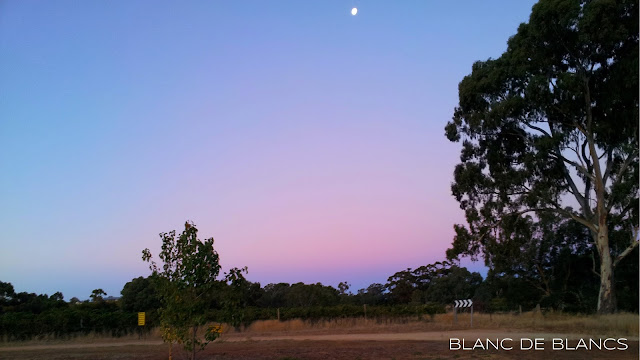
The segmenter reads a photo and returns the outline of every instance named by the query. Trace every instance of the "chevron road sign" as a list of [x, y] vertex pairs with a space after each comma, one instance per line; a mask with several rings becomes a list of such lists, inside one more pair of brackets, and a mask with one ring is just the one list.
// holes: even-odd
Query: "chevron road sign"
[[465, 300], [454, 300], [454, 322], [457, 323], [457, 309], [459, 308], [463, 308], [470, 307], [470, 324], [472, 328], [473, 322], [473, 302], [470, 298]]
[[468, 300], [454, 300], [455, 306], [456, 307], [471, 307], [473, 303], [474, 302], [470, 299], [466, 299]]

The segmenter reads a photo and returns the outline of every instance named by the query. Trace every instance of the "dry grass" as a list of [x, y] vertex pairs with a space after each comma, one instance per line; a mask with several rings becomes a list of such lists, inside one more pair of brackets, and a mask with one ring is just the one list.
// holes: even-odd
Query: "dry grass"
[[[454, 317], [452, 313], [436, 315], [432, 318], [417, 319], [417, 317], [380, 319], [346, 318], [316, 321], [292, 320], [287, 321], [267, 320], [256, 321], [246, 328], [242, 329], [241, 333], [259, 334], [288, 333], [369, 333], [396, 332], [431, 331], [440, 331], [468, 329], [470, 321], [470, 313], [458, 314], [458, 322], [454, 325]], [[473, 329], [507, 329], [548, 332], [619, 335], [638, 336], [639, 331], [638, 314], [624, 313], [609, 315], [571, 315], [559, 313], [549, 313], [544, 315], [529, 312], [521, 314], [484, 314], [474, 313], [473, 318]], [[227, 328], [228, 332], [237, 332]]]
[[[361, 333], [374, 332], [378, 333], [385, 332], [402, 332], [419, 331], [425, 328], [425, 324], [430, 324], [434, 321], [426, 320], [419, 320], [415, 317], [407, 318], [399, 318], [366, 319], [362, 318], [341, 318], [311, 321], [297, 319], [284, 321], [272, 320], [262, 320], [256, 321], [247, 327], [239, 330], [241, 333], [260, 334], [283, 333]], [[237, 332], [239, 329], [232, 329]]]
[[[419, 319], [415, 317], [370, 319], [358, 318], [341, 318], [315, 321], [295, 319], [286, 321], [270, 320], [260, 320], [254, 322], [245, 328], [236, 329], [227, 325], [223, 325], [224, 338], [255, 336], [306, 334], [353, 334], [376, 333], [402, 333], [436, 331], [445, 331], [469, 329], [470, 313], [458, 314], [458, 323], [454, 324], [452, 312]], [[638, 314], [624, 313], [609, 315], [571, 315], [559, 313], [536, 314], [530, 312], [521, 314], [490, 314], [473, 313], [473, 329], [517, 330], [529, 332], [547, 332], [581, 334], [596, 336], [600, 335], [638, 337], [639, 329]], [[65, 340], [46, 336], [22, 343], [23, 345], [48, 343], [53, 344], [66, 342], [81, 343], [101, 343], [145, 340], [150, 341], [161, 341], [160, 330], [156, 328], [141, 338], [136, 334], [115, 338], [96, 333], [80, 336]], [[0, 342], [0, 346], [7, 346], [11, 344]], [[199, 333], [204, 333], [204, 327]]]
[[[544, 315], [538, 313], [529, 312], [520, 314], [473, 314], [473, 328], [488, 329], [515, 329], [531, 331], [545, 331], [596, 334], [625, 335], [638, 336], [639, 330], [639, 319], [638, 314], [630, 313], [621, 313], [609, 315], [572, 315], [560, 313], [548, 313]], [[452, 330], [461, 328], [453, 325], [453, 313], [436, 315], [435, 323], [451, 324], [448, 329]], [[470, 314], [458, 314], [458, 324], [469, 324]]]

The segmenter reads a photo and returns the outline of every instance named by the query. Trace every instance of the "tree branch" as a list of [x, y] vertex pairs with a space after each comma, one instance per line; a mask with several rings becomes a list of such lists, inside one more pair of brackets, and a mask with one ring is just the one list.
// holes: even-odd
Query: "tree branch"
[[631, 244], [621, 253], [616, 257], [613, 263], [613, 267], [615, 268], [621, 260], [634, 250], [639, 245], [638, 238], [638, 226], [632, 226]]
[[529, 278], [530, 277], [525, 277], [526, 281], [527, 281], [533, 286], [539, 290], [544, 293], [543, 298], [551, 295], [551, 293], [548, 288], [544, 288], [540, 285], [539, 281], [543, 281], [541, 280], [535, 281]]
[[[575, 198], [582, 208], [582, 212], [585, 217], [590, 217], [590, 205], [585, 201], [585, 197], [582, 196], [571, 176], [564, 162], [565, 158], [561, 154], [561, 152], [558, 146], [555, 146], [555, 152], [558, 154], [553, 154], [564, 160], [559, 163], [561, 164], [564, 176], [571, 190], [570, 192], [574, 195]], [[553, 125], [550, 122], [549, 127], [552, 135], [554, 135]], [[587, 176], [588, 180], [590, 178]], [[578, 164], [574, 162], [574, 164]]]
[[638, 156], [638, 151], [637, 149], [632, 152], [629, 155], [625, 160], [616, 174], [615, 180], [614, 178], [613, 180], [612, 187], [613, 187], [619, 184], [621, 180], [623, 174], [630, 165], [633, 162], [634, 158]]
[[586, 166], [589, 170], [590, 172], [592, 169], [592, 164], [588, 157], [586, 153], [586, 148], [588, 143], [588, 139], [586, 137], [582, 144], [581, 151], [583, 161], [585, 162], [587, 166]]
[[568, 211], [564, 209], [558, 204], [554, 202], [551, 204], [553, 205], [555, 209], [548, 209], [554, 211], [555, 211], [572, 219], [584, 225], [594, 232], [598, 232], [598, 226], [594, 224], [586, 219], [578, 216], [569, 211]]
[[594, 180], [594, 176], [585, 168], [581, 165], [577, 163], [574, 161], [570, 160], [559, 154], [550, 154], [563, 161], [575, 167], [578, 171], [582, 172], [585, 176], [586, 177], [592, 180]]
[[583, 160], [579, 152], [579, 146], [580, 148], [578, 136], [576, 136], [575, 144], [575, 148], [571, 146], [567, 146], [568, 149], [572, 150], [576, 157], [580, 163], [582, 167], [587, 168], [587, 166]]
[[539, 127], [532, 125], [527, 121], [523, 121], [524, 124], [531, 129], [536, 130], [548, 137], [551, 137], [551, 135], [543, 129]]
[[549, 284], [547, 279], [540, 265], [539, 264], [535, 264], [536, 268], [541, 277], [541, 279], [545, 287], [544, 292], [548, 295], [552, 294], [551, 293], [549, 289]]
[[639, 244], [637, 240], [636, 240], [626, 248], [621, 254], [616, 257], [613, 263], [613, 267], [615, 268], [621, 260], [634, 250], [638, 245]]

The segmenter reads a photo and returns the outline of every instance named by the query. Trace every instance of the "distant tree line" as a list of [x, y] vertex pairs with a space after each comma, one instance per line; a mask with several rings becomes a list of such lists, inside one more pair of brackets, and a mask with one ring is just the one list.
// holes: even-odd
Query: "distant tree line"
[[120, 336], [130, 333], [135, 330], [136, 313], [123, 311], [119, 303], [115, 301], [105, 301], [101, 295], [106, 293], [99, 289], [94, 290], [91, 301], [80, 302], [77, 298], [73, 298], [68, 302], [64, 301], [62, 293], [57, 292], [51, 296], [25, 292], [15, 293], [11, 283], [0, 282], [0, 338], [7, 340], [26, 340], [43, 337], [66, 338], [73, 335], [88, 334], [92, 332]]
[[[213, 296], [205, 306], [204, 315], [207, 321], [226, 322], [224, 307], [228, 301], [237, 302], [241, 310], [235, 322], [239, 325], [247, 325], [256, 320], [276, 319], [279, 313], [280, 320], [299, 319], [313, 320], [364, 316], [365, 306], [368, 318], [415, 316], [426, 316], [442, 312], [457, 299], [473, 298], [477, 311], [495, 312], [533, 309], [538, 303], [542, 307], [568, 312], [590, 313], [595, 311], [600, 280], [592, 270], [593, 257], [572, 242], [571, 237], [560, 231], [554, 233], [559, 239], [552, 240], [541, 265], [535, 265], [536, 259], [524, 253], [518, 259], [489, 271], [484, 281], [478, 272], [471, 272], [455, 263], [446, 261], [397, 272], [389, 277], [385, 284], [376, 283], [352, 293], [347, 282], [340, 283], [337, 288], [321, 284], [285, 283], [269, 284], [265, 286], [245, 280], [238, 286], [232, 286], [223, 282], [217, 283]], [[147, 324], [146, 331], [159, 325], [159, 310], [162, 305], [162, 298], [158, 288], [158, 279], [150, 276], [135, 278], [126, 283], [118, 300], [105, 300], [106, 293], [100, 289], [93, 290], [89, 301], [81, 301], [75, 298], [67, 302], [59, 291], [51, 296], [24, 292], [16, 293], [11, 283], [0, 282], [0, 336], [6, 340], [25, 340], [48, 336], [63, 338], [94, 332], [114, 336], [133, 334], [140, 330], [137, 325], [137, 312], [146, 311]], [[624, 261], [616, 278], [619, 310], [638, 312], [638, 261]], [[537, 266], [541, 270], [529, 272]], [[639, 257], [637, 253], [629, 258]]]

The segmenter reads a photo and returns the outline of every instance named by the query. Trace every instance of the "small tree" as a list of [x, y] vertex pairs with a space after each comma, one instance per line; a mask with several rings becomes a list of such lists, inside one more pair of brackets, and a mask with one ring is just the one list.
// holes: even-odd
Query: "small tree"
[[202, 241], [197, 238], [197, 229], [193, 223], [186, 222], [184, 231], [177, 238], [175, 231], [160, 234], [162, 241], [162, 249], [159, 256], [163, 263], [160, 267], [153, 261], [151, 252], [146, 248], [142, 253], [142, 259], [150, 263], [150, 268], [154, 275], [158, 277], [158, 290], [162, 297], [163, 306], [160, 317], [163, 336], [163, 341], [171, 343], [176, 342], [182, 344], [187, 351], [191, 352], [191, 359], [195, 360], [197, 349], [202, 350], [210, 342], [216, 339], [220, 333], [211, 326], [204, 335], [204, 339], [197, 337], [198, 327], [204, 325], [206, 321], [205, 314], [206, 306], [216, 286], [223, 282], [229, 281], [234, 285], [244, 280], [242, 273], [246, 272], [246, 268], [240, 269], [234, 268], [227, 274], [223, 280], [217, 280], [220, 271], [219, 256], [213, 247], [214, 239], [210, 238]]
[[0, 304], [7, 302], [14, 298], [16, 294], [15, 293], [14, 288], [12, 284], [8, 282], [4, 282], [0, 281]]
[[103, 296], [105, 296], [108, 294], [102, 289], [94, 289], [92, 292], [92, 294], [90, 296], [92, 302], [98, 302], [103, 301]]
[[342, 282], [340, 282], [338, 286], [338, 289], [341, 296], [347, 295], [347, 291], [348, 291], [351, 285], [346, 281]]
[[62, 293], [61, 292], [57, 292], [50, 296], [50, 299], [54, 301], [63, 301], [64, 297]]

